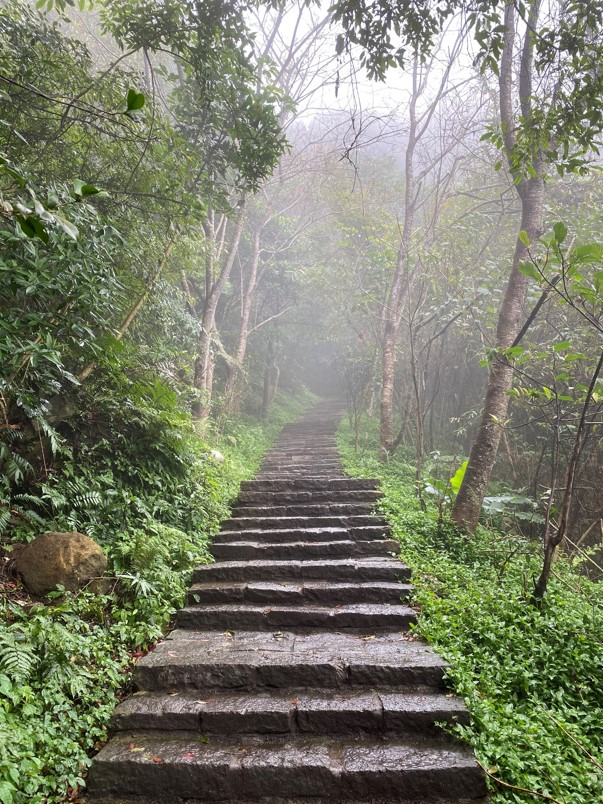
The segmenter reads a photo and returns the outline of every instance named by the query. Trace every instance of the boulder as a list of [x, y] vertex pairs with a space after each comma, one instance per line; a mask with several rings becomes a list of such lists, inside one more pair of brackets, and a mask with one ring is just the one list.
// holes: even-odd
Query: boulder
[[77, 532], [46, 532], [21, 548], [14, 559], [13, 568], [21, 577], [29, 592], [34, 595], [42, 595], [55, 589], [58, 584], [72, 592], [84, 586], [93, 578], [99, 578], [106, 571], [107, 561], [100, 547], [91, 539], [85, 535]]

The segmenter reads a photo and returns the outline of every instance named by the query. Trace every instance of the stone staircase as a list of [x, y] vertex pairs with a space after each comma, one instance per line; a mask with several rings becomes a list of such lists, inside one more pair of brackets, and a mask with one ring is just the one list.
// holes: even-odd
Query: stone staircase
[[95, 759], [88, 780], [92, 804], [243, 802], [390, 802], [456, 804], [485, 800], [485, 780], [470, 750], [438, 729], [437, 722], [466, 722], [468, 715], [461, 701], [447, 693], [443, 680], [446, 663], [407, 631], [417, 616], [408, 604], [410, 571], [395, 556], [398, 550], [383, 519], [370, 513], [380, 495], [375, 481], [344, 478], [333, 438], [341, 415], [338, 404], [322, 403], [293, 425], [286, 426], [275, 448], [267, 454], [257, 480], [243, 483], [236, 507], [212, 545], [216, 563], [197, 568], [186, 607], [178, 613], [175, 630], [138, 664], [135, 676], [136, 693], [116, 708], [112, 738]]

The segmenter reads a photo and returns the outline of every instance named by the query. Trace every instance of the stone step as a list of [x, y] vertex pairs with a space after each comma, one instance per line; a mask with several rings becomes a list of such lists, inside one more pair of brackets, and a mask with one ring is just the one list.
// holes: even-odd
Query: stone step
[[319, 527], [307, 529], [299, 528], [281, 529], [249, 530], [243, 529], [221, 531], [213, 539], [212, 544], [222, 544], [232, 542], [251, 541], [264, 543], [265, 542], [309, 542], [350, 541], [350, 535], [346, 528], [338, 527]]
[[251, 517], [270, 518], [283, 516], [288, 517], [343, 516], [366, 516], [371, 515], [375, 504], [371, 502], [360, 503], [328, 504], [317, 504], [309, 503], [269, 506], [260, 506], [246, 505], [232, 507], [231, 518]]
[[287, 542], [322, 542], [348, 540], [368, 541], [373, 540], [382, 540], [389, 534], [389, 526], [379, 525], [365, 525], [357, 527], [303, 527], [256, 529], [223, 530], [213, 538], [212, 544], [220, 544], [245, 541], [264, 543]]
[[248, 480], [241, 482], [241, 492], [259, 492], [263, 491], [270, 492], [307, 491], [318, 490], [323, 492], [340, 491], [359, 491], [374, 490], [378, 488], [379, 482], [373, 479], [364, 479], [343, 477], [325, 481], [321, 479], [303, 478], [272, 480]]
[[358, 539], [338, 540], [307, 542], [303, 541], [270, 542], [266, 541], [236, 541], [225, 543], [212, 543], [210, 551], [216, 560], [230, 561], [247, 559], [253, 561], [265, 559], [298, 560], [314, 558], [341, 558], [367, 556], [381, 556], [396, 555], [399, 549], [399, 544], [395, 540], [381, 539], [362, 540]]
[[416, 612], [411, 608], [403, 605], [372, 603], [357, 603], [326, 606], [301, 604], [295, 605], [252, 605], [248, 603], [217, 605], [195, 605], [184, 607], [176, 613], [176, 627], [183, 629], [247, 629], [255, 631], [286, 629], [290, 630], [309, 629], [361, 630], [365, 631], [381, 629], [406, 629], [417, 622]]
[[276, 457], [265, 458], [262, 462], [261, 467], [261, 471], [268, 469], [271, 471], [281, 470], [287, 472], [293, 469], [309, 472], [323, 471], [326, 469], [337, 469], [341, 472], [341, 461], [335, 458], [330, 460], [314, 461], [309, 458], [304, 459], [304, 456], [296, 455], [287, 460], [283, 457]]
[[97, 756], [90, 775], [90, 789], [93, 799], [117, 791], [122, 795], [148, 796], [172, 802], [197, 796], [202, 789], [204, 801], [263, 799], [277, 791], [281, 797], [324, 797], [332, 799], [385, 797], [389, 801], [411, 801], [421, 797], [432, 801], [447, 795], [476, 798], [486, 794], [484, 778], [470, 751], [451, 740], [409, 738], [384, 741], [369, 737], [330, 738], [311, 736], [293, 738], [270, 735], [252, 735], [216, 738], [201, 743], [194, 732], [174, 732], [169, 735], [152, 731], [118, 735]]
[[366, 557], [326, 560], [290, 560], [222, 561], [197, 567], [193, 575], [193, 583], [214, 582], [279, 581], [311, 581], [315, 580], [340, 581], [352, 583], [375, 581], [408, 581], [411, 576], [411, 570], [397, 559], [391, 557], [383, 558]]
[[274, 481], [299, 479], [326, 482], [338, 479], [342, 479], [342, 475], [340, 471], [335, 470], [331, 471], [327, 470], [319, 471], [316, 470], [312, 472], [300, 471], [299, 472], [286, 470], [269, 471], [263, 470], [257, 476], [259, 481], [269, 480]]
[[187, 599], [189, 605], [200, 604], [234, 603], [267, 604], [279, 605], [285, 603], [336, 605], [347, 603], [384, 603], [397, 604], [401, 602], [408, 602], [412, 589], [411, 585], [397, 582], [374, 582], [337, 583], [332, 581], [278, 582], [267, 582], [256, 581], [233, 583], [197, 583], [190, 588]]
[[296, 633], [285, 631], [192, 631], [177, 629], [139, 662], [134, 673], [135, 687], [142, 691], [165, 691], [202, 690], [204, 695], [211, 689], [255, 691], [306, 687], [337, 691], [361, 687], [398, 687], [403, 691], [418, 687], [431, 691], [443, 688], [446, 661], [406, 633], [395, 631], [388, 633]]
[[307, 491], [286, 491], [280, 492], [258, 491], [241, 491], [238, 497], [237, 506], [248, 504], [261, 506], [274, 505], [308, 503], [321, 504], [319, 503], [334, 504], [366, 502], [377, 502], [382, 496], [382, 492], [375, 490], [355, 490], [349, 491], [345, 490], [323, 491], [315, 490]]
[[337, 528], [349, 528], [367, 526], [377, 526], [382, 528], [384, 532], [389, 532], [389, 526], [384, 517], [369, 514], [365, 515], [337, 516], [333, 515], [319, 516], [280, 516], [267, 514], [266, 516], [237, 516], [221, 522], [223, 531], [243, 530], [292, 529]]
[[342, 406], [319, 405], [299, 422], [285, 427], [277, 445], [264, 458], [258, 478], [242, 483], [239, 500], [211, 546], [217, 562], [196, 568], [186, 607], [177, 613], [175, 630], [139, 662], [133, 678], [137, 693], [119, 706], [112, 721], [116, 735], [94, 760], [89, 780], [90, 804], [247, 804], [396, 804], [466, 804], [485, 800], [484, 776], [470, 751], [438, 728], [437, 723], [468, 723], [468, 713], [460, 700], [445, 693], [446, 662], [408, 630], [417, 617], [410, 605], [410, 570], [393, 557], [399, 549], [382, 517], [372, 512], [381, 495], [377, 481], [349, 478], [343, 474], [334, 438]]
[[393, 693], [389, 690], [349, 691], [334, 694], [321, 691], [292, 688], [283, 692], [265, 691], [256, 693], [222, 692], [200, 695], [199, 691], [136, 693], [117, 707], [111, 723], [113, 731], [182, 730], [197, 731], [204, 734], [299, 734], [412, 733], [437, 734], [442, 732], [437, 723], [469, 723], [469, 713], [459, 698], [439, 693]]
[[288, 460], [283, 457], [269, 455], [261, 463], [262, 468], [271, 468], [275, 469], [280, 468], [286, 470], [296, 469], [300, 470], [313, 471], [326, 468], [337, 469], [341, 469], [341, 461], [334, 457], [330, 459], [314, 460], [309, 456], [291, 456]]

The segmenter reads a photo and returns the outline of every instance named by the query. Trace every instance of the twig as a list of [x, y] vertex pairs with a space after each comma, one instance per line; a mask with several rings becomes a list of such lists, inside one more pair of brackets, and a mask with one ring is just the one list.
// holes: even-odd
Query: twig
[[488, 771], [484, 766], [484, 765], [477, 760], [477, 764], [480, 766], [487, 776], [500, 785], [517, 791], [527, 793], [535, 796], [543, 800], [551, 802], [554, 804], [565, 804], [567, 803], [547, 795], [530, 789], [508, 783], [501, 780]]
[[596, 767], [603, 771], [603, 767], [577, 739], [562, 725], [544, 709], [542, 710], [544, 713], [555, 725], [567, 735], [570, 739], [589, 759]]

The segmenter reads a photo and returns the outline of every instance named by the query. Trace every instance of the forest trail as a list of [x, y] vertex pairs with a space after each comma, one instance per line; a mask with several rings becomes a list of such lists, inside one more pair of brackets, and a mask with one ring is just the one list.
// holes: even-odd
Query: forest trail
[[485, 779], [469, 748], [440, 732], [435, 722], [467, 720], [463, 702], [447, 693], [443, 680], [446, 662], [407, 632], [416, 615], [408, 602], [410, 571], [395, 556], [397, 543], [387, 538], [387, 524], [371, 512], [380, 494], [374, 481], [346, 478], [342, 472], [334, 440], [342, 407], [327, 401], [314, 408], [297, 423], [285, 427], [275, 447], [266, 455], [258, 479], [244, 483], [236, 506], [211, 547], [216, 563], [197, 568], [187, 606], [178, 613], [175, 631], [139, 663], [134, 679], [138, 692], [119, 706], [113, 718], [113, 737], [96, 757], [90, 773], [89, 792], [93, 804], [230, 801], [296, 802], [300, 801], [395, 802], [454, 804], [485, 799]]

